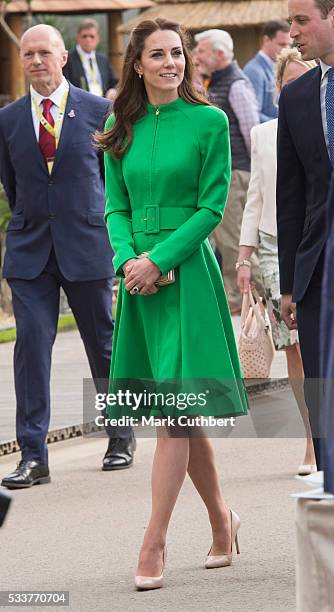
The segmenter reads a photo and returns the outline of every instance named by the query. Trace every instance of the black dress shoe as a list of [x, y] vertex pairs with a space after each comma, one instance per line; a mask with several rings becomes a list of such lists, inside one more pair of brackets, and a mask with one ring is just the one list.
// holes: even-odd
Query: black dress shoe
[[5, 493], [0, 491], [0, 527], [2, 526], [9, 508], [11, 502], [11, 498], [6, 494]]
[[1, 485], [10, 489], [29, 488], [37, 484], [49, 483], [51, 480], [48, 466], [37, 461], [27, 461], [21, 460], [15, 471], [11, 473], [2, 480]]
[[133, 464], [133, 457], [136, 446], [136, 442], [133, 436], [129, 439], [111, 438], [109, 440], [108, 448], [103, 460], [102, 470], [116, 470], [128, 468]]

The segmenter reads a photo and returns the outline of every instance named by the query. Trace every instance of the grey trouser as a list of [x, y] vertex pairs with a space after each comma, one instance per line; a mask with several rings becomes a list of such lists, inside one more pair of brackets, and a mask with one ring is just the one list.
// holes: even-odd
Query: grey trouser
[[[250, 172], [239, 170], [232, 170], [231, 183], [223, 219], [219, 226], [214, 230], [213, 235], [216, 245], [220, 252], [222, 257], [223, 278], [226, 292], [230, 304], [237, 305], [241, 305], [241, 295], [236, 280], [237, 277], [235, 269], [235, 265], [238, 259], [241, 226], [244, 209], [247, 197], [247, 193], [250, 177]], [[260, 294], [264, 296], [262, 277], [257, 256], [254, 252], [251, 258], [252, 266], [252, 279], [256, 284]]]

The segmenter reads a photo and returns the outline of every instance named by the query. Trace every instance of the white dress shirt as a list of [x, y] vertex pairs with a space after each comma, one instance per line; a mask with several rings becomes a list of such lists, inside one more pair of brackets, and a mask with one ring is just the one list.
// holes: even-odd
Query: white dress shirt
[[[87, 81], [90, 93], [101, 96], [103, 95], [103, 87], [101, 75], [97, 62], [96, 57], [95, 51], [88, 53], [83, 50], [80, 45], [76, 45], [76, 49], [80, 57], [83, 66]], [[95, 80], [93, 77], [90, 63], [91, 58], [92, 62]]]
[[[34, 106], [33, 99], [36, 100], [42, 112], [43, 112], [43, 107], [42, 102], [44, 99], [48, 99], [52, 100], [53, 104], [50, 111], [55, 123], [56, 123], [58, 116], [59, 111], [66, 89], [68, 89], [68, 83], [64, 77], [62, 82], [54, 92], [48, 96], [43, 96], [36, 91], [32, 86], [30, 86], [31, 100], [31, 108], [34, 128], [37, 141], [39, 140], [40, 121], [38, 117]], [[59, 136], [61, 131], [63, 120], [61, 121]]]

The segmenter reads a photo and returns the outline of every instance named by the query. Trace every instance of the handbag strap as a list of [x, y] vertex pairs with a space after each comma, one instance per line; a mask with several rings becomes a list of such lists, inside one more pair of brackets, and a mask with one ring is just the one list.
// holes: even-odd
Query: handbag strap
[[242, 302], [242, 306], [240, 320], [241, 328], [243, 328], [245, 324], [247, 316], [248, 316], [250, 305], [250, 300], [249, 293], [244, 293], [243, 296]]
[[[243, 297], [240, 324], [241, 322], [241, 328], [243, 328], [245, 324], [249, 311], [250, 307], [252, 307], [254, 315], [256, 319], [259, 326], [263, 326], [265, 313], [263, 304], [257, 290], [253, 289], [253, 290], [249, 287], [248, 293], [244, 294], [243, 293]], [[257, 301], [255, 304], [253, 293]]]

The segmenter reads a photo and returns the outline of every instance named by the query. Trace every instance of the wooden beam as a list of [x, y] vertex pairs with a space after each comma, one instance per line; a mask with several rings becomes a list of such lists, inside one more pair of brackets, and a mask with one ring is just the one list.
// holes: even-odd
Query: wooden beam
[[120, 77], [122, 69], [124, 52], [123, 37], [120, 33], [117, 32], [117, 28], [122, 24], [122, 11], [120, 10], [118, 11], [113, 11], [108, 14], [108, 29], [109, 51], [109, 60], [112, 66], [117, 77]]
[[[23, 72], [19, 55], [19, 51], [15, 45], [8, 38], [9, 72], [9, 93], [12, 99], [14, 100], [26, 94], [26, 84], [24, 74]], [[23, 33], [23, 20], [21, 15], [15, 14], [8, 15], [7, 20], [9, 26], [18, 38], [20, 39]]]

